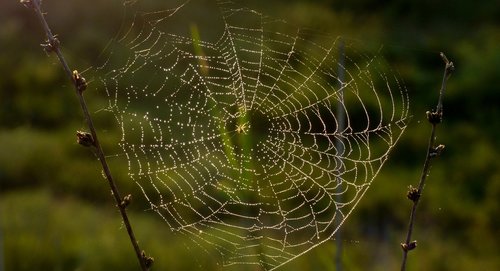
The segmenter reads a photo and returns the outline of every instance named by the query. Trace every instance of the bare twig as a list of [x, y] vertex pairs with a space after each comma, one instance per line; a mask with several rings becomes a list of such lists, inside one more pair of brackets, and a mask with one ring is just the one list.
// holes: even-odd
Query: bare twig
[[445, 63], [445, 68], [437, 105], [435, 110], [429, 111], [426, 112], [428, 120], [432, 126], [431, 133], [429, 140], [427, 152], [419, 183], [417, 188], [410, 186], [408, 191], [407, 196], [413, 203], [410, 215], [408, 230], [405, 242], [400, 244], [403, 250], [403, 256], [401, 268], [401, 271], [406, 271], [407, 253], [417, 247], [417, 241], [410, 241], [413, 232], [416, 210], [420, 198], [422, 194], [426, 179], [429, 174], [430, 167], [432, 159], [439, 156], [444, 148], [444, 145], [435, 145], [435, 140], [436, 126], [442, 121], [443, 111], [443, 106], [442, 102], [448, 80], [454, 69], [454, 64], [448, 60], [444, 53], [439, 54]]
[[112, 191], [112, 194], [122, 217], [123, 222], [129, 236], [142, 270], [145, 271], [149, 270], [153, 262], [153, 258], [146, 256], [145, 252], [140, 250], [139, 246], [132, 229], [126, 210], [127, 205], [130, 201], [130, 195], [122, 198], [113, 179], [103, 151], [98, 139], [96, 131], [83, 95], [83, 93], [87, 86], [85, 79], [76, 70], [72, 72], [62, 53], [59, 40], [52, 33], [47, 23], [41, 10], [41, 0], [20, 0], [21, 3], [34, 10], [47, 36], [47, 42], [41, 45], [47, 53], [55, 52], [67, 75], [71, 80], [73, 84], [90, 132], [90, 134], [85, 132], [77, 132], [77, 140], [81, 145], [89, 147], [94, 147], [109, 185]]

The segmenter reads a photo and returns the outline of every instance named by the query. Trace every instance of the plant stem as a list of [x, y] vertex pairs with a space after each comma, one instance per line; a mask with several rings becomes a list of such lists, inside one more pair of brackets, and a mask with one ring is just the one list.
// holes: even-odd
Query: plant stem
[[55, 53], [63, 67], [63, 68], [67, 75], [71, 80], [76, 91], [77, 96], [87, 124], [92, 136], [92, 145], [95, 147], [98, 158], [100, 162], [106, 178], [111, 189], [113, 196], [134, 249], [142, 270], [147, 271], [152, 263], [152, 258], [146, 257], [144, 252], [141, 252], [130, 223], [126, 210], [126, 206], [130, 199], [129, 195], [123, 200], [113, 179], [103, 151], [98, 139], [97, 133], [95, 128], [84, 97], [83, 92], [86, 87], [86, 84], [83, 78], [79, 75], [77, 71], [72, 72], [61, 51], [58, 40], [52, 33], [50, 28], [47, 23], [41, 10], [41, 0], [21, 0], [21, 3], [33, 8], [43, 27], [46, 34], [48, 43], [44, 45], [46, 51]]
[[428, 144], [427, 153], [418, 186], [418, 188], [414, 188], [410, 186], [407, 196], [413, 203], [410, 216], [406, 238], [404, 243], [400, 244], [403, 250], [403, 256], [401, 268], [401, 271], [406, 271], [406, 265], [408, 252], [416, 247], [416, 241], [410, 241], [412, 236], [415, 220], [416, 211], [419, 200], [422, 194], [425, 182], [429, 174], [432, 158], [438, 157], [444, 147], [444, 145], [435, 146], [436, 137], [435, 137], [437, 125], [442, 121], [443, 110], [443, 106], [442, 102], [445, 91], [446, 90], [447, 82], [454, 69], [453, 62], [450, 62], [442, 52], [440, 55], [445, 63], [445, 68], [437, 105], [435, 110], [431, 111], [432, 112], [427, 111], [427, 118], [432, 126], [431, 133]]

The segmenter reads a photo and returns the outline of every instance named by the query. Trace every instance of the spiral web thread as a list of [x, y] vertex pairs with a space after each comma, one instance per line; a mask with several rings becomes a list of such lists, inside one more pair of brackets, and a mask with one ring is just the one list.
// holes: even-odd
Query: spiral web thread
[[[137, 13], [129, 28], [109, 45], [109, 57], [98, 69], [98, 82], [109, 96], [109, 105], [106, 110], [113, 112], [122, 132], [120, 144], [128, 163], [130, 177], [140, 186], [153, 211], [159, 214], [173, 231], [184, 235], [196, 246], [218, 258], [223, 265], [256, 264], [268, 271], [278, 267], [332, 238], [372, 183], [406, 126], [408, 107], [406, 91], [378, 53], [368, 54], [357, 52], [354, 44], [346, 44], [345, 54], [340, 56], [336, 49], [338, 40], [304, 29], [299, 29], [250, 9], [240, 7], [230, 2], [216, 1], [222, 31], [214, 41], [200, 40], [195, 32], [185, 35], [166, 31], [174, 28], [175, 18], [183, 18], [182, 11], [198, 4], [192, 1], [167, 10]], [[341, 129], [335, 114], [338, 103], [346, 114], [345, 127]], [[338, 60], [344, 56], [345, 63], [341, 68], [347, 77], [342, 82], [338, 76]]]

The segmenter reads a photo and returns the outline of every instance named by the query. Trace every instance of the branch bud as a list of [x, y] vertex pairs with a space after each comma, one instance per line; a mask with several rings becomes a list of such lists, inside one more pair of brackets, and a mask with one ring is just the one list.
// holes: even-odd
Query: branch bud
[[442, 111], [437, 111], [431, 110], [433, 111], [427, 111], [426, 114], [428, 120], [431, 124], [436, 125], [434, 124], [439, 124], [442, 120]]
[[414, 202], [417, 202], [419, 199], [421, 195], [419, 189], [415, 188], [411, 185], [408, 187], [407, 198]]
[[404, 251], [409, 251], [415, 249], [417, 246], [417, 241], [415, 240], [407, 244], [405, 243], [401, 243], [401, 246]]
[[149, 269], [153, 264], [154, 262], [154, 258], [146, 255], [145, 251], [142, 251], [141, 255], [142, 259], [143, 260], [146, 267], [147, 268]]
[[59, 47], [60, 46], [60, 42], [56, 36], [56, 35], [51, 39], [47, 40], [46, 42], [41, 44], [42, 47], [44, 51], [48, 54], [49, 54], [56, 51]]
[[33, 8], [33, 4], [32, 0], [20, 0], [20, 3], [24, 5], [27, 8]]
[[77, 70], [74, 70], [72, 74], [73, 76], [73, 80], [78, 91], [81, 93], [87, 88], [87, 83], [84, 77], [81, 76]]
[[430, 154], [429, 154], [431, 158], [434, 158], [440, 156], [445, 147], [446, 146], [441, 144], [431, 149]]
[[122, 208], [126, 208], [130, 203], [132, 198], [132, 195], [130, 194], [126, 196], [125, 196], [121, 202], [120, 204]]
[[94, 140], [91, 134], [87, 132], [79, 131], [76, 132], [77, 139], [77, 143], [83, 146], [87, 147], [94, 146]]

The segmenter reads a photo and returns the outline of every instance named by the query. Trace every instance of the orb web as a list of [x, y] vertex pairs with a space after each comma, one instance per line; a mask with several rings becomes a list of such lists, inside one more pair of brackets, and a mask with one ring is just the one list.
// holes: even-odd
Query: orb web
[[[339, 39], [295, 27], [250, 9], [225, 1], [211, 3], [216, 19], [207, 24], [195, 18], [205, 4], [189, 1], [169, 9], [137, 12], [108, 47], [108, 57], [97, 69], [99, 87], [105, 90], [110, 102], [106, 109], [114, 114], [122, 133], [119, 144], [128, 163], [129, 176], [142, 190], [153, 211], [160, 215], [172, 231], [185, 235], [193, 244], [214, 255], [225, 265], [254, 264], [268, 270], [278, 267], [332, 238], [374, 180], [405, 128], [408, 115], [408, 100], [405, 90], [379, 53], [364, 53], [357, 44], [345, 42], [345, 51], [338, 51]], [[339, 120], [336, 115], [338, 105], [346, 120]], [[199, 37], [208, 31], [207, 38]]]

